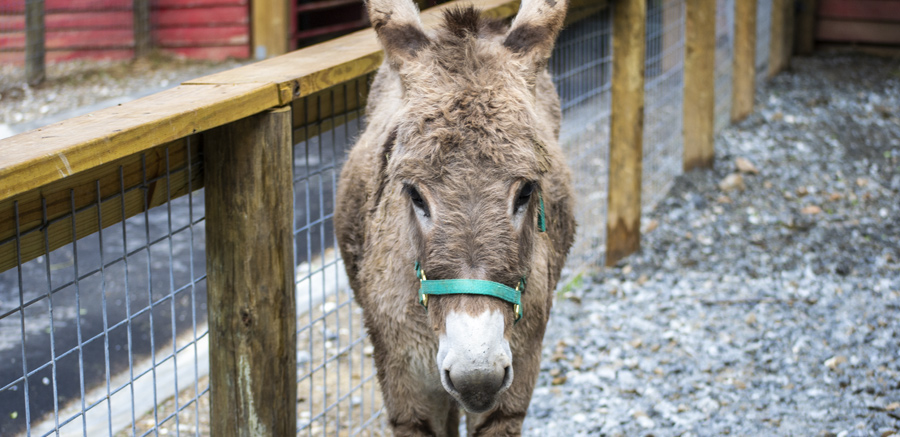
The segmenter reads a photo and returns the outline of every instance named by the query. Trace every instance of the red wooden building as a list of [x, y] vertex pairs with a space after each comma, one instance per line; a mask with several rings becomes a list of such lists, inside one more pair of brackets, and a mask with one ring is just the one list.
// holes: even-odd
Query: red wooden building
[[[268, 57], [368, 26], [363, 0], [46, 0], [42, 12], [47, 63], [76, 59], [128, 59], [134, 57], [136, 44], [140, 44], [142, 33], [135, 29], [149, 29], [149, 47], [165, 52], [192, 58], [218, 60], [229, 58]], [[0, 0], [0, 63], [24, 63], [27, 40], [26, 11], [31, 0]], [[434, 4], [434, 0], [424, 0], [422, 6]], [[142, 3], [149, 13], [139, 13]], [[141, 27], [140, 16], [148, 22]]]
[[900, 0], [817, 0], [815, 41], [822, 43], [842, 43], [888, 45], [895, 46], [900, 44]]

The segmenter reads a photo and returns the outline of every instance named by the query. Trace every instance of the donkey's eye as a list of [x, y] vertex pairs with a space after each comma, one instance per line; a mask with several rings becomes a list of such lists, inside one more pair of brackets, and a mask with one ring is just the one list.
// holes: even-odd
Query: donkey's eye
[[407, 184], [406, 190], [414, 206], [422, 211], [425, 217], [430, 217], [430, 213], [428, 209], [427, 205], [424, 199], [415, 187]]
[[514, 207], [514, 211], [517, 212], [524, 206], [527, 205], [533, 193], [534, 189], [534, 183], [530, 182], [526, 182], [521, 188], [517, 197], [515, 201]]

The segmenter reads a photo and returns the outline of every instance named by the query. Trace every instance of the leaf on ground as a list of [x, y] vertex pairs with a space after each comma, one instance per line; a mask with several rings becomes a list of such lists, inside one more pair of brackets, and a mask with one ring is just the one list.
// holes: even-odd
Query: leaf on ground
[[801, 213], [805, 214], [806, 215], [815, 215], [819, 214], [823, 212], [821, 208], [819, 206], [813, 205], [809, 205], [802, 208]]
[[758, 168], [749, 160], [742, 157], [738, 157], [735, 161], [735, 165], [737, 169], [740, 173], [754, 174], [758, 174], [759, 172]]

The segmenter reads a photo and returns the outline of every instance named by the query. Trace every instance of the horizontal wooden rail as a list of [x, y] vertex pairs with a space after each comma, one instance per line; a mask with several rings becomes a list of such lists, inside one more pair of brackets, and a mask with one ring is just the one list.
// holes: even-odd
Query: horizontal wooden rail
[[237, 84], [208, 86], [181, 86], [121, 105], [57, 123], [0, 141], [0, 202], [118, 159], [141, 153], [160, 145], [249, 116], [278, 105], [276, 90], [273, 84]]

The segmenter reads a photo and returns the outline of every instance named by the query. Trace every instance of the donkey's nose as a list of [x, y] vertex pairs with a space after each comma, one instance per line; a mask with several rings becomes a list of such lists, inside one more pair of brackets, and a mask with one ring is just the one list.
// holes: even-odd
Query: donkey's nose
[[512, 383], [513, 377], [513, 371], [507, 360], [498, 360], [493, 366], [472, 366], [467, 363], [458, 362], [445, 363], [442, 379], [446, 390], [460, 402], [465, 409], [474, 413], [484, 412], [493, 408], [500, 394], [506, 391]]
[[436, 361], [442, 384], [446, 390], [468, 412], [479, 413], [492, 409], [503, 392], [510, 387], [513, 379], [512, 354], [508, 340], [504, 336], [504, 317], [499, 311], [487, 311], [477, 316], [452, 311], [445, 318], [445, 332], [440, 337]]

